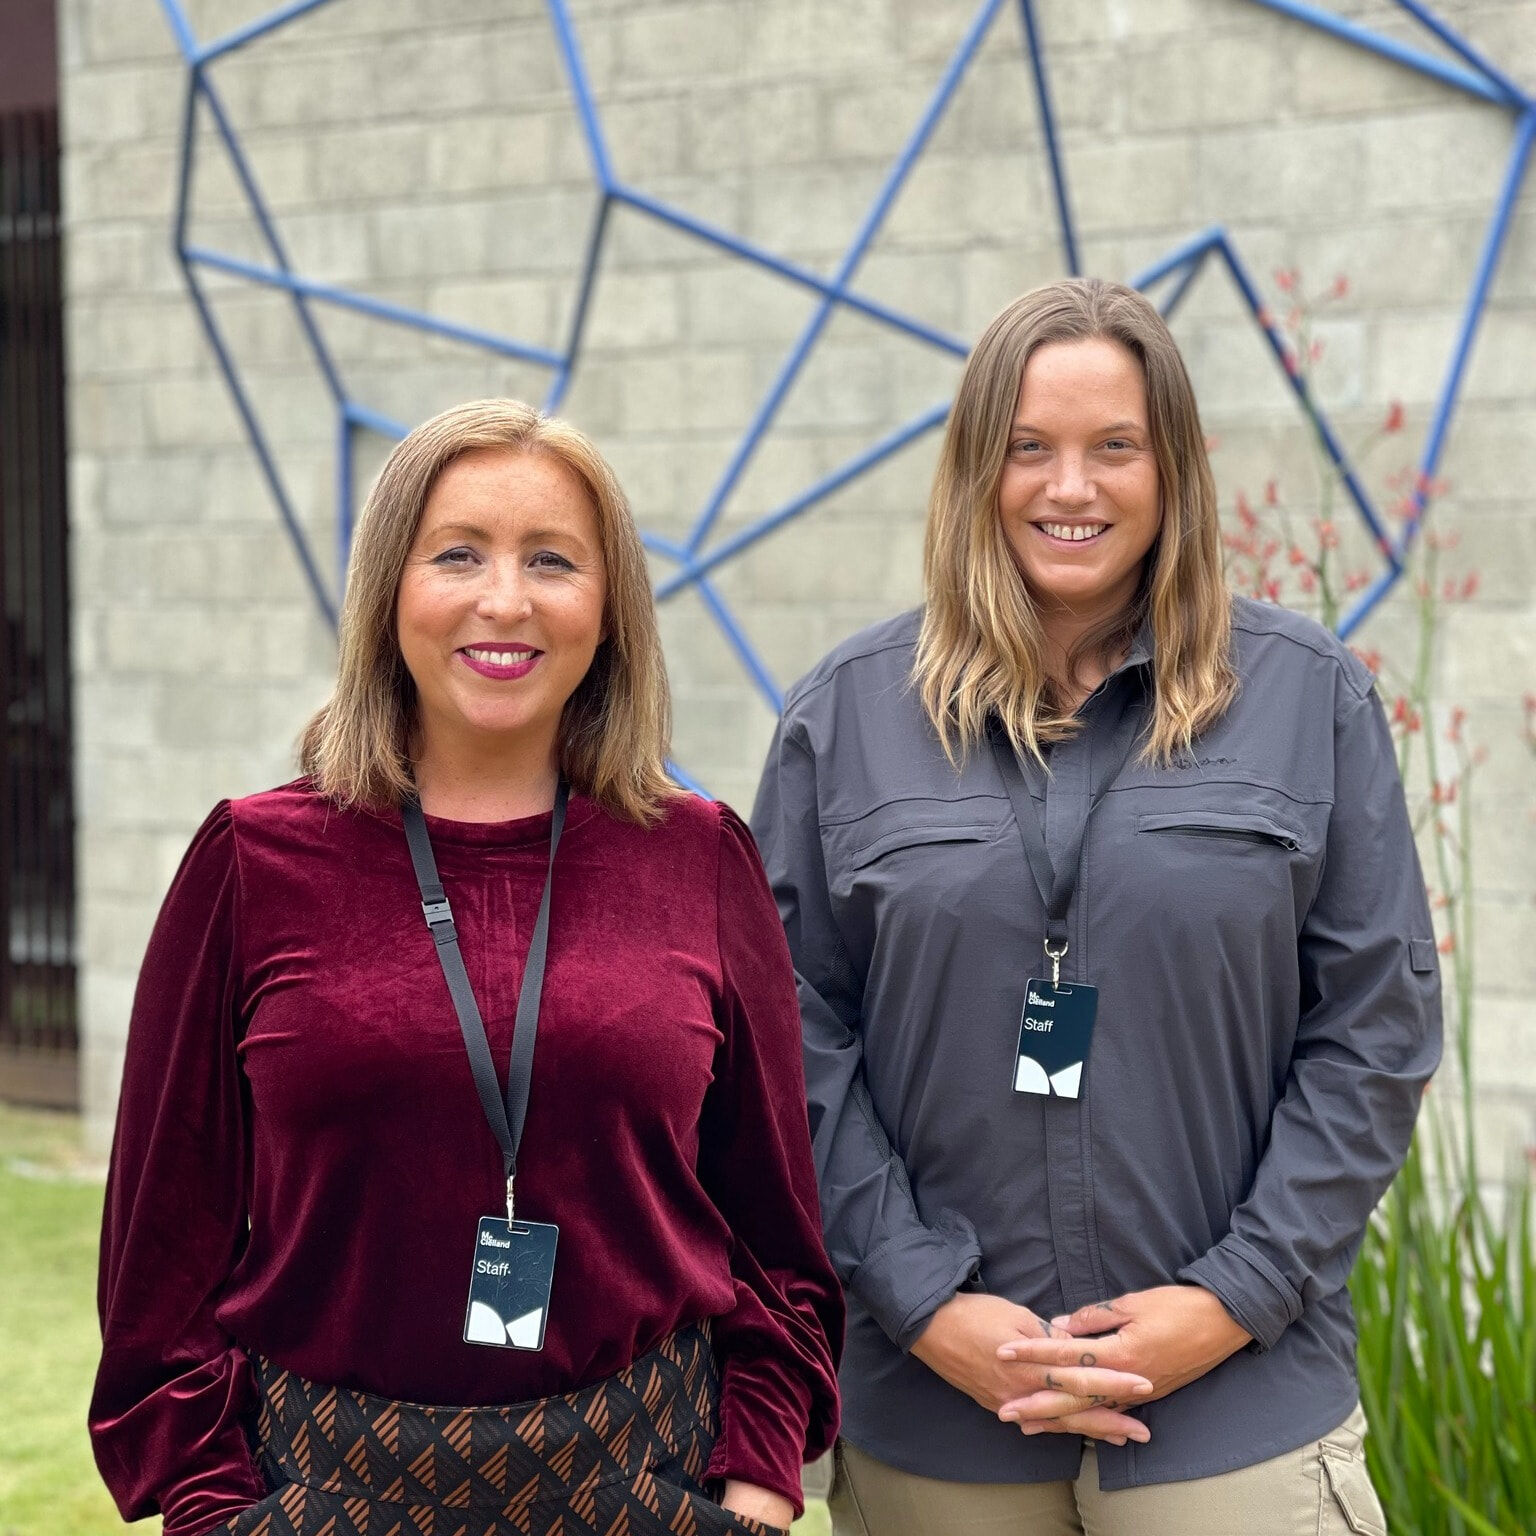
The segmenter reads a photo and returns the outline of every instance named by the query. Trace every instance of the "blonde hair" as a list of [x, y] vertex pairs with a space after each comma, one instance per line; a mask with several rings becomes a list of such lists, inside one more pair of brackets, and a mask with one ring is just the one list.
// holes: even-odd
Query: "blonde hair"
[[1142, 758], [1166, 763], [1227, 709], [1238, 688], [1230, 656], [1230, 597], [1224, 578], [1215, 490], [1194, 394], [1175, 342], [1155, 308], [1135, 290], [1096, 279], [1069, 279], [1038, 288], [1011, 303], [990, 324], [968, 359], [949, 420], [930, 499], [924, 555], [925, 605], [913, 676], [923, 704], [952, 763], [983, 740], [990, 717], [997, 716], [1017, 750], [1041, 757], [1043, 744], [1072, 736], [1080, 724], [1047, 669], [1045, 640], [1037, 607], [1012, 557], [998, 511], [999, 488], [1024, 368], [1034, 351], [1045, 344], [1094, 338], [1112, 339], [1136, 356], [1144, 377], [1152, 443], [1159, 474], [1162, 522], [1131, 609], [1081, 638], [1068, 660], [1070, 675], [1087, 656], [1122, 652], [1148, 617], [1154, 638], [1155, 699]]
[[665, 772], [671, 703], [644, 552], [623, 490], [592, 441], [572, 426], [514, 400], [488, 399], [457, 406], [416, 427], [390, 454], [357, 524], [340, 624], [338, 678], [332, 697], [311, 719], [300, 741], [300, 763], [320, 792], [340, 804], [382, 808], [414, 790], [410, 752], [417, 691], [402, 658], [397, 637], [396, 608], [400, 578], [432, 488], [444, 468], [461, 454], [478, 448], [549, 454], [575, 473], [589, 494], [595, 511], [606, 582], [604, 636], [588, 672], [565, 705], [559, 735], [560, 766], [573, 787], [615, 815], [643, 825], [654, 821], [664, 800], [680, 792]]

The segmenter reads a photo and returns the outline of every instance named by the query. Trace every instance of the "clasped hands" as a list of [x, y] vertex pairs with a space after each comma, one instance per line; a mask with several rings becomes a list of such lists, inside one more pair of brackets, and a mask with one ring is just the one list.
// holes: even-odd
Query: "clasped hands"
[[1120, 1444], [1151, 1438], [1146, 1426], [1123, 1410], [1159, 1399], [1203, 1375], [1250, 1340], [1212, 1294], [1195, 1285], [1172, 1285], [1124, 1295], [1046, 1322], [1025, 1307], [985, 1293], [960, 1293], [938, 1309], [911, 1352], [959, 1390], [1025, 1433], [1067, 1432]]

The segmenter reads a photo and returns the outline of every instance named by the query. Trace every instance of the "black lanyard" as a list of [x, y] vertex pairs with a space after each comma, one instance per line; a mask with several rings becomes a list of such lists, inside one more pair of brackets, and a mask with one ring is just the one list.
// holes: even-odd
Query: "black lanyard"
[[1134, 697], [1127, 700], [1110, 740], [1106, 769], [1058, 865], [1052, 863], [1045, 842], [1041, 813], [1037, 810], [1014, 749], [1000, 723], [994, 720], [990, 730], [992, 748], [1014, 811], [1026, 857], [1047, 916], [1045, 951], [1053, 966], [1053, 983], [1059, 983], [1060, 962], [1068, 950], [1067, 916], [1079, 880], [1083, 848], [1091, 815], [1133, 754], [1142, 723], [1142, 710]]
[[513, 1196], [516, 1160], [526, 1117], [545, 968], [554, 862], [566, 815], [568, 785], [562, 775], [558, 784], [551, 825], [548, 869], [519, 993], [511, 1057], [503, 1102], [484, 1024], [463, 960], [448, 898], [442, 886], [419, 799], [412, 795], [402, 803], [402, 816], [425, 916], [461, 1027], [479, 1100], [502, 1151], [506, 1176], [508, 1220], [513, 1220]]

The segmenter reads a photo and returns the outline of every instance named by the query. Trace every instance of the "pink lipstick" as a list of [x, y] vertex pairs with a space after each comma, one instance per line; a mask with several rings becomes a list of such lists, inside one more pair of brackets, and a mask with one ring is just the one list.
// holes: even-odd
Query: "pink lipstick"
[[456, 653], [465, 665], [480, 675], [499, 680], [514, 680], [527, 676], [545, 653], [533, 647], [505, 644], [487, 644], [462, 647]]

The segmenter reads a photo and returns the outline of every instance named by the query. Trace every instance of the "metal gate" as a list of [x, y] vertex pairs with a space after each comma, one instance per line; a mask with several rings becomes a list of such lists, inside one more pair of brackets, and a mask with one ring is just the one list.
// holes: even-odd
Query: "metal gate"
[[0, 1098], [73, 1106], [77, 1101], [72, 768], [57, 111], [46, 109], [0, 113], [0, 706], [5, 748], [0, 765]]

